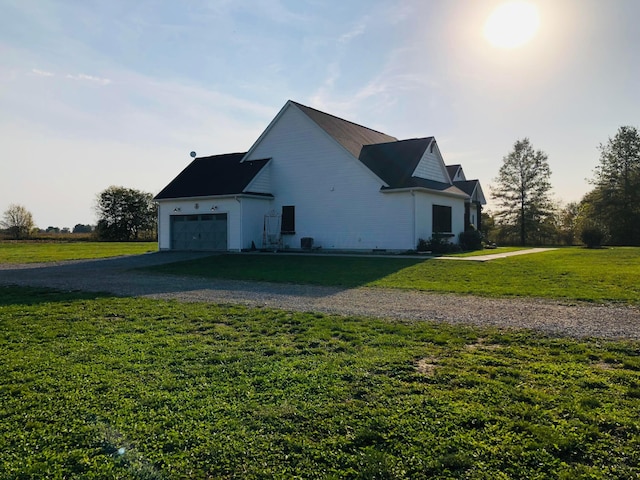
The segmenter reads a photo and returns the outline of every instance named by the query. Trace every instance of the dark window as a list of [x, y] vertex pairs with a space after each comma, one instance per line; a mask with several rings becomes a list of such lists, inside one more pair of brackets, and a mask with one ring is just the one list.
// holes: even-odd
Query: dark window
[[281, 233], [284, 234], [295, 234], [295, 206], [282, 206]]
[[432, 229], [433, 233], [451, 233], [452, 227], [452, 218], [451, 214], [452, 210], [451, 207], [438, 205], [433, 205], [432, 210], [432, 214], [433, 222]]

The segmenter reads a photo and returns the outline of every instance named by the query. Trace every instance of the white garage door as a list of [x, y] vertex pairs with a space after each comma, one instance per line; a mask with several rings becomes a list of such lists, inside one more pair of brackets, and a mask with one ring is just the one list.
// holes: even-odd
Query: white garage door
[[227, 243], [227, 214], [201, 214], [199, 215], [177, 215], [171, 217], [171, 250], [177, 250], [227, 251]]

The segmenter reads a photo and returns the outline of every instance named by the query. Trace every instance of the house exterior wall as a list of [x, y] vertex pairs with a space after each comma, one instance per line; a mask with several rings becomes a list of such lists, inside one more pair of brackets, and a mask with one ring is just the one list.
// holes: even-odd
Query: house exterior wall
[[416, 214], [416, 231], [414, 249], [417, 244], [419, 239], [427, 240], [432, 237], [433, 233], [432, 227], [433, 223], [433, 205], [447, 206], [451, 207], [452, 221], [452, 233], [454, 236], [449, 241], [453, 243], [458, 243], [458, 234], [464, 231], [464, 218], [465, 204], [464, 199], [433, 194], [428, 192], [418, 190], [414, 192], [416, 204], [415, 210]]
[[[162, 200], [158, 201], [158, 236], [159, 250], [167, 250], [171, 249], [171, 215], [188, 215], [214, 213], [218, 214], [223, 213], [227, 213], [228, 231], [227, 243], [229, 250], [235, 250], [240, 248], [240, 204], [232, 198], [213, 199], [211, 198], [194, 198], [190, 199]], [[215, 206], [215, 210], [211, 209]]]
[[273, 208], [273, 199], [258, 199], [254, 198], [240, 197], [242, 217], [242, 222], [241, 243], [238, 245], [234, 245], [234, 249], [250, 249], [253, 241], [258, 249], [262, 247], [264, 215]]
[[374, 249], [381, 248], [395, 250], [414, 248], [412, 198], [409, 193], [390, 195], [380, 192], [382, 181], [356, 159], [348, 153], [294, 105], [290, 105], [281, 115], [250, 153], [246, 160], [271, 157], [271, 192], [275, 198], [271, 207], [280, 213], [282, 206], [295, 206], [295, 234], [282, 236], [284, 247], [300, 248], [300, 238], [313, 237], [314, 245], [330, 249]]

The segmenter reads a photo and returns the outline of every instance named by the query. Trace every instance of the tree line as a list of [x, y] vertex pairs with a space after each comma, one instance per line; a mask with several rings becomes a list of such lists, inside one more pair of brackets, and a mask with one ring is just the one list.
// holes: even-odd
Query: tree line
[[[120, 241], [153, 240], [157, 238], [156, 220], [157, 214], [157, 207], [153, 200], [153, 195], [139, 190], [117, 186], [111, 186], [98, 194], [95, 205], [98, 221], [96, 226], [77, 224], [73, 229], [73, 233], [93, 233], [96, 239], [108, 241]], [[0, 226], [12, 239], [26, 239], [32, 237], [38, 230], [35, 226], [32, 214], [23, 205], [11, 204], [4, 213], [0, 222]], [[55, 227], [47, 227], [45, 233], [72, 233], [66, 230]]]
[[486, 212], [483, 222], [485, 236], [500, 243], [539, 244], [573, 244], [580, 241], [588, 246], [598, 246], [603, 243], [613, 245], [640, 245], [640, 134], [637, 128], [623, 125], [606, 143], [599, 145], [600, 156], [598, 165], [590, 182], [593, 187], [580, 201], [561, 206], [552, 200], [548, 157], [542, 150], [535, 150], [528, 138], [516, 141], [511, 151], [505, 156], [492, 190], [492, 198], [498, 203], [495, 212]]

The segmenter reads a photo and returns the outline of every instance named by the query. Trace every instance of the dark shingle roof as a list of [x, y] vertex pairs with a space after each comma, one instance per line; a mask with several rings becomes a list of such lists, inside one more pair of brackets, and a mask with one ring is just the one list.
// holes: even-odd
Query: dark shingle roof
[[462, 191], [452, 184], [412, 176], [418, 165], [425, 151], [432, 142], [433, 137], [426, 137], [372, 145], [364, 145], [359, 159], [374, 173], [388, 185], [381, 188], [385, 190], [404, 188], [424, 188], [457, 195], [465, 195]]
[[480, 188], [480, 195], [484, 201], [484, 199], [479, 180], [475, 179], [476, 180], [458, 181], [453, 182], [456, 187], [463, 191], [472, 198], [477, 188]]
[[365, 165], [391, 188], [401, 188], [408, 185], [411, 181], [412, 175], [430, 142], [432, 141], [432, 137], [414, 139], [369, 145], [363, 146], [359, 159]]
[[240, 163], [245, 153], [228, 154], [197, 158], [193, 161], [170, 183], [155, 197], [156, 200], [163, 199], [223, 195], [230, 195], [243, 193], [245, 189], [270, 159], [265, 159], [249, 161]]
[[460, 164], [457, 164], [453, 165], [447, 165], [446, 168], [449, 176], [452, 181], [457, 173], [461, 166]]
[[348, 121], [303, 105], [292, 101], [290, 102], [296, 106], [355, 157], [358, 158], [364, 145], [383, 143], [397, 141], [396, 138], [388, 135]]

